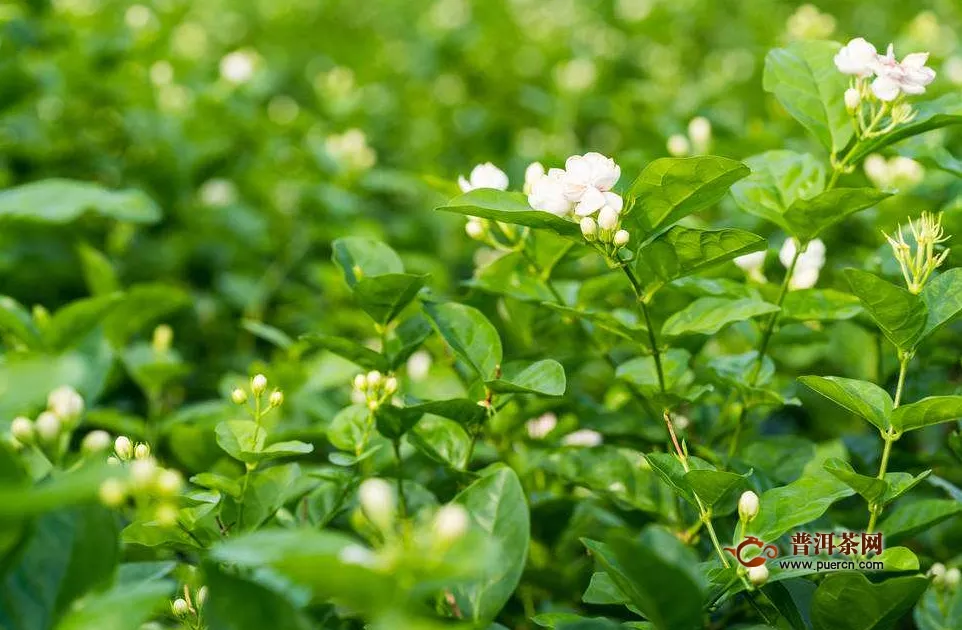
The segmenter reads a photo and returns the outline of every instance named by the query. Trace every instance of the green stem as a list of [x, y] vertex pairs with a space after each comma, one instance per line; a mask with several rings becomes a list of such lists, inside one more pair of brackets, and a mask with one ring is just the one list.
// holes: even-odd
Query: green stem
[[[877, 479], [884, 481], [893, 445], [901, 436], [889, 430], [881, 433], [884, 443]], [[897, 386], [892, 409], [898, 408], [901, 402], [908, 365], [912, 355], [899, 352], [900, 365]], [[867, 527], [867, 532], [874, 532], [878, 518], [883, 510], [883, 506], [879, 504], [869, 504], [869, 511], [870, 515]]]
[[399, 506], [399, 512], [402, 519], [405, 519], [407, 514], [407, 508], [403, 485], [403, 467], [400, 444], [400, 439], [395, 439], [393, 442], [394, 450], [397, 461], [397, 482]]
[[628, 265], [622, 264], [621, 267], [632, 286], [635, 293], [637, 302], [644, 319], [655, 365], [660, 388], [663, 393], [666, 389], [664, 374], [661, 359], [661, 353], [658, 344], [657, 338], [650, 314], [643, 296], [643, 291], [640, 282]]

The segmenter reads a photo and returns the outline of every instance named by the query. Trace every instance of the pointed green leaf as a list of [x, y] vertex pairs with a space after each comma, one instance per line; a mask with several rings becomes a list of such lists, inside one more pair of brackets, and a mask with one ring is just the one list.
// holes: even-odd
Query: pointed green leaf
[[927, 309], [924, 301], [919, 297], [902, 288], [888, 282], [871, 273], [855, 269], [846, 269], [845, 274], [854, 294], [858, 297], [863, 307], [875, 321], [887, 338], [898, 348], [905, 351], [912, 350], [918, 341], [928, 319]]
[[804, 376], [797, 379], [803, 384], [843, 408], [873, 424], [881, 431], [887, 431], [890, 427], [890, 416], [892, 415], [893, 401], [886, 391], [874, 384], [866, 381], [836, 377]]
[[804, 289], [787, 292], [782, 304], [781, 321], [832, 321], [849, 319], [859, 314], [862, 310], [859, 300], [853, 295], [831, 289]]
[[578, 223], [547, 212], [533, 209], [523, 194], [492, 189], [476, 189], [452, 199], [436, 210], [450, 212], [551, 231], [559, 235], [581, 242], [583, 238]]
[[0, 220], [8, 218], [55, 224], [67, 224], [90, 212], [105, 217], [133, 223], [155, 223], [162, 218], [161, 210], [151, 198], [141, 191], [132, 189], [122, 190], [112, 190], [94, 183], [63, 179], [45, 179], [0, 192]]
[[888, 489], [888, 483], [878, 478], [857, 474], [850, 464], [837, 458], [831, 458], [822, 465], [828, 472], [843, 482], [864, 498], [870, 504], [877, 503], [886, 493]]
[[345, 237], [334, 241], [332, 245], [332, 259], [341, 269], [347, 284], [353, 289], [362, 278], [392, 274], [400, 274], [404, 272], [403, 263], [395, 251], [383, 242], [364, 237]]
[[325, 349], [347, 359], [363, 369], [368, 370], [376, 370], [387, 373], [390, 369], [390, 365], [384, 356], [372, 350], [349, 339], [334, 336], [315, 333], [300, 336], [303, 341], [307, 341], [310, 345]]
[[687, 334], [714, 334], [729, 324], [778, 311], [780, 307], [753, 298], [735, 299], [704, 297], [696, 300], [680, 311], [674, 314], [666, 320], [662, 328], [662, 334], [666, 336], [679, 336]]
[[562, 396], [566, 388], [566, 381], [563, 367], [556, 361], [548, 359], [535, 362], [521, 361], [509, 362], [503, 366], [501, 377], [485, 383], [493, 391], [499, 393], [530, 393], [548, 396]]
[[496, 329], [481, 312], [474, 308], [457, 303], [425, 303], [424, 307], [425, 311], [442, 337], [457, 355], [477, 372], [483, 380], [493, 380], [502, 360], [502, 347], [500, 338]]
[[893, 543], [899, 540], [907, 539], [929, 529], [946, 520], [962, 514], [962, 503], [951, 499], [923, 499], [909, 503], [901, 502], [888, 514], [879, 527], [887, 542]]
[[891, 418], [891, 422], [894, 428], [899, 431], [910, 431], [945, 422], [949, 422], [962, 419], [962, 396], [934, 396], [925, 398], [916, 402], [902, 405], [893, 411]]
[[684, 480], [704, 504], [711, 506], [735, 491], [746, 486], [748, 474], [744, 475], [725, 471], [702, 469], [693, 469], [684, 475]]
[[804, 243], [816, 238], [823, 230], [839, 222], [849, 215], [875, 205], [891, 195], [873, 188], [836, 188], [808, 198], [802, 198], [795, 201], [784, 214], [783, 218], [792, 234], [800, 241]]
[[960, 315], [962, 311], [962, 268], [954, 268], [946, 271], [928, 281], [922, 291], [921, 296], [927, 308], [927, 321], [921, 334], [920, 340], [928, 337]]
[[797, 200], [813, 197], [825, 189], [825, 168], [822, 161], [811, 155], [782, 150], [777, 150], [752, 156], [745, 161], [752, 170], [751, 175], [733, 185], [732, 196], [741, 209], [775, 224], [789, 232], [789, 226], [783, 215]]
[[747, 533], [755, 535], [765, 541], [773, 541], [787, 532], [812, 521], [824, 514], [834, 502], [849, 496], [854, 493], [846, 484], [825, 472], [818, 474], [808, 474], [785, 486], [774, 488], [763, 493], [760, 498], [760, 512], [749, 525]]
[[906, 576], [893, 578], [874, 584], [862, 573], [848, 572], [828, 575], [818, 587], [813, 597], [811, 617], [814, 630], [891, 630], [899, 620], [907, 614], [928, 586], [929, 582], [924, 576]]

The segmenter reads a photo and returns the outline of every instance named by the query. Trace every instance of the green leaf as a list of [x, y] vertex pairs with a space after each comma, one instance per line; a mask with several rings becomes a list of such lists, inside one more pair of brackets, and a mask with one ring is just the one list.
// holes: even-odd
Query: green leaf
[[375, 412], [375, 418], [377, 429], [383, 436], [392, 440], [398, 440], [415, 426], [424, 414], [415, 408], [404, 408], [393, 405], [380, 405]]
[[407, 434], [408, 441], [429, 458], [435, 461], [455, 470], [464, 470], [467, 464], [468, 454], [470, 450], [471, 438], [458, 422], [438, 416], [428, 415], [422, 419], [414, 429]]
[[809, 198], [801, 198], [792, 203], [783, 216], [789, 230], [800, 242], [805, 243], [815, 238], [825, 229], [839, 222], [849, 215], [875, 205], [891, 195], [873, 188], [835, 188]]
[[167, 607], [168, 597], [173, 593], [175, 586], [172, 582], [164, 580], [149, 580], [131, 584], [121, 584], [107, 591], [88, 596], [82, 600], [62, 618], [56, 626], [56, 630], [137, 630], [159, 609]]
[[910, 431], [941, 423], [962, 419], [962, 396], [932, 396], [913, 403], [902, 405], [893, 411], [891, 421], [894, 428], [899, 431]]
[[850, 464], [837, 458], [831, 458], [823, 464], [824, 469], [847, 485], [864, 498], [870, 504], [878, 503], [888, 490], [888, 483], [880, 479], [863, 475], [856, 473]]
[[887, 516], [879, 526], [879, 530], [884, 534], [886, 542], [891, 543], [901, 540], [911, 538], [917, 534], [930, 529], [939, 523], [959, 515], [962, 511], [962, 503], [949, 499], [923, 499], [910, 503], [901, 502]]
[[292, 600], [293, 594], [281, 584], [272, 584], [269, 579], [257, 580], [257, 576], [245, 576], [231, 574], [211, 563], [205, 563], [204, 568], [204, 580], [211, 593], [203, 609], [204, 620], [209, 627], [221, 630], [262, 630], [269, 627], [297, 630], [309, 630], [314, 627], [306, 616]]
[[99, 488], [104, 479], [120, 477], [124, 474], [105, 464], [93, 464], [67, 472], [59, 472], [55, 475], [44, 479], [32, 486], [24, 486], [18, 483], [12, 483], [6, 479], [0, 479], [0, 519], [22, 519], [60, 508], [94, 502], [97, 498]]
[[294, 345], [294, 340], [283, 331], [275, 327], [254, 319], [243, 319], [241, 322], [241, 327], [257, 337], [268, 342], [277, 347], [286, 350], [290, 350]]
[[773, 49], [766, 55], [763, 80], [763, 88], [774, 95], [781, 105], [823, 145], [835, 155], [847, 145], [853, 133], [851, 121], [844, 104], [844, 93], [848, 86], [848, 79], [834, 66], [834, 57], [840, 47], [838, 43], [825, 41], [798, 41], [784, 48]]
[[45, 179], [0, 192], [0, 219], [18, 219], [51, 224], [64, 224], [72, 222], [88, 212], [112, 219], [134, 223], [156, 223], [163, 217], [160, 208], [143, 192], [131, 189], [115, 191], [93, 183], [63, 179]]
[[928, 315], [925, 303], [921, 298], [868, 272], [855, 269], [846, 269], [845, 274], [854, 294], [858, 297], [863, 306], [889, 340], [898, 348], [904, 351], [911, 351], [918, 341], [926, 324]]
[[690, 470], [686, 471], [684, 467], [675, 455], [667, 453], [649, 453], [644, 456], [650, 467], [658, 476], [663, 481], [678, 495], [693, 505], [696, 505], [695, 495], [691, 485], [686, 478], [689, 473], [695, 470], [713, 470], [712, 466], [703, 460], [695, 457], [689, 457], [689, 464]]
[[352, 453], [358, 456], [366, 450], [372, 436], [374, 428], [373, 415], [365, 404], [355, 404], [341, 410], [332, 420], [327, 429], [327, 439], [338, 449]]
[[435, 210], [450, 212], [508, 223], [546, 230], [582, 243], [583, 239], [578, 223], [563, 218], [550, 213], [533, 209], [524, 194], [488, 189], [476, 189], [452, 199]]
[[458, 357], [472, 367], [484, 381], [493, 380], [502, 361], [502, 349], [501, 340], [496, 329], [481, 312], [474, 308], [457, 303], [424, 303], [425, 311], [440, 334]]
[[266, 429], [261, 428], [253, 420], [228, 420], [220, 423], [216, 426], [215, 433], [217, 444], [228, 454], [235, 459], [248, 463], [255, 463], [259, 458], [258, 453], [263, 450], [266, 440]]
[[783, 215], [797, 200], [813, 197], [825, 189], [825, 169], [823, 162], [810, 154], [803, 154], [790, 151], [779, 150], [766, 152], [748, 158], [746, 162], [752, 171], [751, 175], [732, 186], [732, 196], [741, 209], [775, 224], [790, 232], [789, 227]]
[[836, 377], [804, 376], [799, 378], [800, 382], [814, 391], [831, 400], [841, 407], [862, 418], [875, 426], [881, 431], [887, 431], [891, 425], [890, 417], [893, 410], [893, 401], [887, 392], [873, 383], [852, 379]]
[[626, 219], [642, 228], [639, 233], [646, 236], [662, 231], [687, 216], [711, 206], [721, 200], [735, 182], [749, 175], [749, 168], [740, 162], [723, 157], [706, 155], [686, 158], [659, 158], [649, 163], [631, 186], [628, 194], [635, 198], [636, 208]]
[[529, 259], [530, 254], [519, 252], [513, 252], [500, 257], [476, 270], [475, 277], [463, 283], [466, 286], [498, 295], [508, 296], [524, 301], [537, 302], [554, 301], [555, 297], [539, 273], [532, 270], [532, 264]]
[[11, 335], [30, 348], [39, 346], [41, 341], [40, 332], [36, 326], [29, 311], [14, 299], [8, 296], [0, 296], [0, 332]]
[[396, 273], [361, 278], [353, 287], [355, 297], [362, 308], [379, 324], [385, 325], [392, 321], [417, 295], [425, 283], [427, 276], [414, 274]]
[[619, 590], [623, 592], [637, 609], [659, 630], [692, 630], [702, 627], [702, 606], [704, 602], [704, 584], [698, 572], [698, 557], [672, 533], [658, 526], [648, 526], [637, 539], [617, 536], [606, 545], [590, 540], [583, 541], [599, 567], [605, 571]]
[[835, 501], [852, 495], [853, 491], [843, 482], [826, 473], [808, 474], [785, 486], [773, 488], [761, 494], [759, 515], [749, 524], [747, 533], [755, 535], [763, 541], [773, 541], [790, 530], [810, 522], [823, 515]]
[[850, 319], [863, 311], [858, 298], [850, 294], [830, 289], [803, 289], [788, 292], [783, 300], [780, 321], [834, 321]]
[[477, 624], [489, 622], [494, 619], [514, 592], [520, 580], [527, 558], [530, 535], [529, 511], [521, 484], [516, 473], [508, 467], [498, 467], [476, 481], [454, 498], [454, 502], [464, 506], [476, 526], [485, 532], [499, 548], [497, 563], [489, 565], [481, 577], [455, 586], [452, 591], [465, 618]]
[[177, 287], [161, 284], [143, 284], [133, 286], [125, 292], [123, 301], [111, 310], [104, 319], [104, 329], [113, 344], [118, 347], [123, 346], [131, 336], [143, 330], [158, 320], [192, 304], [193, 300], [187, 292]]
[[407, 318], [395, 327], [394, 336], [389, 339], [385, 351], [389, 358], [391, 370], [396, 369], [406, 362], [431, 334], [433, 329], [429, 321], [420, 313]]
[[857, 164], [866, 157], [902, 140], [925, 132], [943, 127], [962, 123], [962, 97], [955, 93], [950, 93], [936, 99], [919, 103], [912, 102], [916, 115], [912, 122], [900, 125], [890, 132], [856, 144], [847, 158], [848, 164]]
[[417, 413], [418, 415], [431, 414], [454, 420], [463, 426], [469, 426], [482, 420], [486, 412], [477, 402], [462, 398], [444, 400], [430, 401], [410, 405], [404, 408], [409, 413]]
[[611, 578], [606, 572], [600, 571], [594, 573], [591, 578], [589, 585], [582, 597], [582, 601], [589, 604], [608, 605], [628, 604], [629, 602], [626, 596], [617, 586]]
[[733, 299], [710, 297], [704, 297], [696, 300], [680, 311], [675, 313], [665, 321], [661, 333], [667, 336], [679, 336], [687, 334], [714, 334], [729, 324], [778, 311], [779, 307], [753, 298]]
[[57, 311], [50, 319], [43, 332], [44, 341], [46, 346], [54, 350], [60, 351], [74, 345], [78, 345], [90, 331], [100, 324], [104, 317], [121, 303], [123, 295], [118, 293], [78, 300], [71, 303]]
[[109, 294], [119, 291], [121, 287], [115, 270], [110, 261], [102, 252], [85, 243], [80, 243], [77, 247], [77, 252], [80, 259], [85, 281], [91, 294], [96, 296]]
[[888, 504], [903, 495], [930, 476], [932, 470], [926, 470], [919, 474], [914, 476], [908, 473], [898, 472], [894, 472], [886, 473], [885, 480], [888, 485], [888, 490], [883, 499], [883, 504]]
[[717, 503], [737, 489], [745, 486], [747, 476], [730, 472], [704, 469], [696, 469], [688, 472], [683, 477], [684, 481], [705, 504], [711, 506]]
[[373, 350], [346, 338], [316, 333], [311, 333], [299, 337], [311, 345], [328, 350], [352, 362], [364, 370], [377, 370], [383, 373], [390, 371], [390, 365], [384, 356]]
[[962, 311], [962, 268], [954, 268], [946, 271], [928, 281], [921, 292], [921, 296], [927, 308], [927, 320], [919, 339], [925, 339], [959, 316]]
[[646, 291], [649, 295], [662, 286], [674, 280], [692, 275], [745, 254], [766, 249], [767, 245], [766, 239], [750, 232], [736, 229], [708, 230], [678, 226], [674, 226], [637, 250], [634, 262], [635, 273], [646, 283]]
[[892, 578], [879, 583], [870, 582], [866, 576], [859, 573], [849, 572], [828, 575], [818, 587], [813, 597], [811, 618], [814, 630], [887, 630], [893, 628], [898, 621], [909, 612], [928, 585], [928, 580], [923, 576], [908, 576]]
[[562, 396], [566, 388], [566, 381], [563, 367], [556, 361], [548, 359], [534, 362], [522, 361], [514, 361], [504, 364], [500, 378], [485, 382], [487, 386], [495, 393], [529, 393], [547, 396]]
[[347, 284], [353, 289], [361, 279], [365, 278], [391, 274], [403, 274], [404, 268], [402, 261], [395, 251], [382, 242], [367, 237], [346, 237], [334, 241], [332, 245], [332, 259], [341, 269]]

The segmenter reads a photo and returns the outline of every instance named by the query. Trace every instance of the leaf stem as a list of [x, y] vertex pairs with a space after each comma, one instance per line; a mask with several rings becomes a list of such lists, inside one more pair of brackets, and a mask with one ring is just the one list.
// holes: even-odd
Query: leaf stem
[[407, 507], [403, 484], [404, 479], [403, 470], [403, 460], [401, 455], [400, 438], [396, 438], [393, 442], [394, 451], [397, 462], [397, 482], [400, 518], [405, 519], [407, 516]]
[[[893, 445], [900, 436], [890, 429], [881, 433], [884, 443], [877, 479], [884, 481]], [[896, 391], [893, 403], [893, 409], [898, 408], [901, 402], [908, 365], [912, 357], [910, 353], [899, 351], [900, 366]], [[879, 503], [869, 504], [870, 517], [867, 527], [867, 532], [874, 532], [878, 518], [881, 514], [884, 506]]]

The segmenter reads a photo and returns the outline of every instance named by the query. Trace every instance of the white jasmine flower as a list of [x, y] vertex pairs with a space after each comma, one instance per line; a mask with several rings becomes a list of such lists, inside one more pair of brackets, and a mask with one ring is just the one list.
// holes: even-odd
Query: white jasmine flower
[[903, 189], [912, 187], [921, 182], [924, 177], [925, 170], [920, 163], [910, 158], [902, 156], [895, 156], [889, 163], [889, 173], [895, 188]]
[[528, 195], [528, 202], [531, 207], [537, 210], [545, 211], [558, 216], [564, 216], [570, 212], [572, 204], [565, 195], [566, 187], [565, 170], [554, 168], [547, 173], [531, 183], [530, 191]]
[[[825, 245], [819, 238], [810, 241], [806, 250], [799, 257], [788, 286], [794, 290], [811, 288], [816, 284], [820, 271], [825, 262]], [[794, 238], [787, 238], [779, 253], [779, 259], [783, 266], [789, 268], [796, 252], [797, 244]]]
[[603, 439], [601, 434], [596, 431], [588, 429], [582, 429], [566, 435], [561, 442], [567, 446], [573, 446], [592, 447], [600, 445]]
[[542, 178], [546, 176], [546, 171], [544, 167], [541, 163], [536, 161], [530, 164], [525, 171], [523, 191], [526, 194], [530, 194], [535, 183]]
[[605, 231], [610, 231], [616, 229], [618, 225], [618, 212], [610, 206], [606, 205], [601, 208], [598, 214], [598, 224], [601, 229]]
[[914, 95], [923, 94], [927, 85], [934, 81], [936, 74], [934, 70], [925, 66], [928, 59], [929, 53], [914, 53], [907, 55], [900, 64], [894, 57], [894, 47], [890, 43], [886, 55], [877, 57], [876, 79], [872, 83], [871, 87], [873, 92], [880, 100], [891, 101], [898, 97], [901, 92]]
[[48, 397], [48, 408], [61, 419], [66, 420], [76, 419], [84, 410], [84, 403], [83, 399], [75, 389], [69, 386], [61, 386], [50, 393]]
[[236, 187], [230, 180], [219, 178], [213, 178], [205, 182], [199, 189], [199, 197], [204, 205], [216, 207], [224, 207], [236, 202], [238, 195]]
[[28, 418], [20, 416], [13, 419], [10, 426], [10, 432], [13, 437], [22, 444], [29, 444], [33, 441], [34, 435], [34, 425]]
[[465, 225], [465, 232], [472, 240], [481, 240], [484, 236], [486, 231], [485, 224], [480, 219], [472, 217], [468, 219]]
[[698, 116], [690, 120], [688, 127], [688, 134], [692, 144], [700, 153], [708, 149], [712, 134], [712, 127], [710, 121], [706, 118], [702, 116]]
[[596, 152], [590, 152], [580, 156], [571, 156], [565, 162], [564, 193], [568, 200], [576, 203], [580, 202], [587, 192], [593, 188], [597, 192], [607, 192], [617, 183], [621, 173], [620, 167], [610, 158]]
[[117, 437], [114, 443], [114, 450], [120, 460], [125, 461], [130, 459], [133, 454], [133, 445], [130, 439], [126, 436], [121, 435]]
[[434, 533], [441, 542], [450, 542], [459, 538], [467, 531], [469, 520], [469, 516], [466, 510], [463, 506], [456, 504], [448, 504], [440, 509], [435, 517], [433, 524]]
[[557, 418], [555, 414], [548, 412], [534, 419], [529, 420], [525, 426], [528, 435], [531, 439], [540, 440], [545, 438], [557, 426]]
[[740, 256], [734, 259], [735, 264], [744, 271], [752, 275], [761, 272], [765, 262], [767, 251], [762, 250]]
[[83, 452], [90, 454], [99, 453], [109, 448], [112, 441], [110, 436], [106, 431], [100, 430], [95, 430], [88, 433], [84, 438], [81, 445]]
[[48, 411], [40, 414], [34, 423], [36, 431], [40, 439], [45, 442], [52, 442], [57, 439], [62, 427], [60, 419], [57, 415]]
[[476, 165], [471, 172], [468, 179], [459, 176], [458, 182], [462, 192], [469, 192], [476, 189], [482, 189], [486, 188], [500, 190], [507, 190], [509, 183], [507, 175], [500, 169], [489, 162]]
[[602, 192], [595, 188], [590, 188], [585, 193], [575, 208], [575, 214], [578, 216], [588, 216], [601, 211], [607, 207], [616, 218], [623, 208], [623, 200], [621, 196], [612, 192]]
[[428, 375], [432, 362], [432, 357], [426, 350], [419, 350], [411, 355], [407, 362], [406, 366], [408, 375], [411, 380], [416, 381], [422, 380]]
[[359, 498], [362, 509], [369, 520], [383, 531], [389, 531], [393, 525], [395, 509], [395, 499], [394, 492], [389, 483], [383, 479], [369, 478], [362, 483], [359, 489]]
[[689, 155], [691, 152], [691, 146], [687, 137], [681, 134], [673, 134], [668, 138], [666, 147], [669, 154], [674, 157], [683, 157]]
[[355, 565], [367, 567], [372, 567], [376, 565], [376, 557], [370, 550], [359, 545], [352, 544], [344, 547], [339, 554], [338, 558], [341, 563], [349, 565]]
[[597, 223], [591, 216], [580, 219], [580, 228], [583, 236], [587, 241], [592, 241], [597, 237], [598, 229]]
[[835, 65], [841, 73], [863, 77], [871, 76], [876, 70], [878, 63], [878, 56], [876, 47], [863, 38], [859, 37], [852, 40], [838, 52], [834, 58]]

